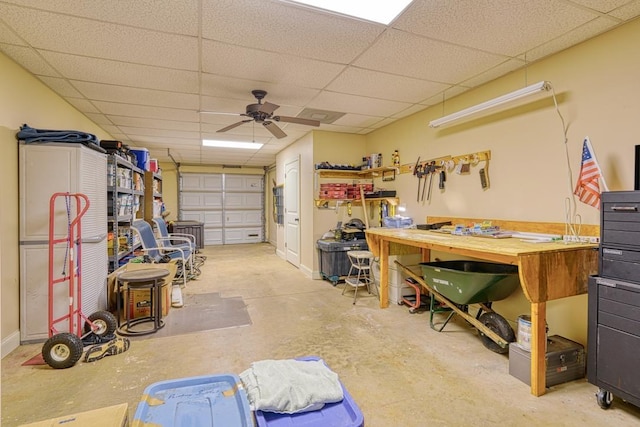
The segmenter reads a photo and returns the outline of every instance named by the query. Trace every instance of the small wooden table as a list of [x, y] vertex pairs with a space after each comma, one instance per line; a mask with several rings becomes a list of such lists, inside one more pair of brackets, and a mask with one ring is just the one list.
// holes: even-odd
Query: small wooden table
[[[163, 279], [170, 274], [169, 270], [162, 268], [147, 268], [138, 270], [124, 271], [118, 275], [116, 284], [117, 294], [117, 301], [118, 333], [122, 335], [132, 336], [133, 335], [144, 335], [153, 333], [164, 327], [164, 323], [162, 319], [162, 291]], [[134, 319], [131, 319], [130, 306], [131, 290], [148, 290], [150, 303], [149, 311], [149, 315]], [[121, 327], [120, 322], [121, 314], [120, 295], [126, 282], [127, 287], [126, 292], [127, 298], [123, 301], [125, 323]], [[144, 329], [135, 329], [134, 326], [142, 323], [151, 323], [152, 327]]]
[[520, 283], [526, 297], [531, 304], [532, 333], [531, 344], [531, 393], [536, 396], [545, 394], [546, 372], [545, 366], [546, 336], [546, 301], [587, 293], [589, 275], [597, 273], [597, 245], [559, 242], [537, 243], [526, 243], [517, 238], [495, 239], [444, 234], [424, 230], [406, 229], [373, 228], [365, 230], [369, 248], [380, 260], [380, 308], [388, 307], [388, 293], [389, 255], [421, 252], [423, 261], [430, 261], [430, 250], [441, 251], [496, 262], [519, 266]]

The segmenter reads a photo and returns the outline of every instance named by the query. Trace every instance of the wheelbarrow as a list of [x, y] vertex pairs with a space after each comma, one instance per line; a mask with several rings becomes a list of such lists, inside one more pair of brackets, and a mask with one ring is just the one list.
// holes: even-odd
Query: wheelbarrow
[[[431, 297], [430, 310], [430, 327], [440, 333], [455, 314], [459, 315], [478, 330], [483, 344], [486, 348], [497, 353], [507, 353], [509, 343], [515, 341], [515, 334], [508, 321], [491, 309], [492, 302], [504, 299], [513, 293], [519, 286], [518, 267], [512, 265], [473, 261], [448, 261], [421, 263], [423, 277], [420, 277], [408, 268], [397, 261], [394, 262], [410, 277], [430, 292]], [[443, 312], [450, 312], [444, 323], [438, 327], [434, 324], [433, 314]], [[478, 310], [475, 316], [469, 314], [469, 306], [473, 304], [478, 305]]]

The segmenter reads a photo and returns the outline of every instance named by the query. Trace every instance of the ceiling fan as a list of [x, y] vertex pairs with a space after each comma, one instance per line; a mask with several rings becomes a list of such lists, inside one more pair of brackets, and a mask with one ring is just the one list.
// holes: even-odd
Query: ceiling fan
[[274, 116], [273, 113], [279, 106], [275, 104], [267, 102], [262, 102], [263, 98], [268, 94], [263, 90], [252, 90], [252, 93], [258, 102], [246, 106], [246, 112], [238, 115], [249, 117], [249, 119], [243, 120], [218, 130], [217, 132], [225, 132], [235, 128], [245, 123], [253, 121], [260, 123], [272, 134], [277, 138], [283, 138], [287, 136], [274, 122], [280, 122], [293, 123], [312, 126], [319, 126], [320, 122], [316, 120], [285, 116]]

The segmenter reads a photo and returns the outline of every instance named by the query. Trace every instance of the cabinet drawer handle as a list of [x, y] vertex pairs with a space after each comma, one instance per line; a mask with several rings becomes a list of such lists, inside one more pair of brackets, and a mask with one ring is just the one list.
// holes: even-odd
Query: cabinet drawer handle
[[610, 209], [613, 211], [628, 211], [637, 212], [638, 210], [637, 206], [614, 206]]

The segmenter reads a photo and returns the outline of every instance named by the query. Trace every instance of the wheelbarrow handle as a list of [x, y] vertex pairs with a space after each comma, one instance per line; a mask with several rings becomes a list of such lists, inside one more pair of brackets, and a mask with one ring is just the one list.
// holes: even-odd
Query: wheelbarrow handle
[[502, 348], [508, 348], [509, 343], [492, 330], [477, 319], [461, 309], [455, 304], [439, 293], [431, 288], [421, 277], [417, 275], [407, 267], [395, 260], [395, 264], [399, 266], [407, 275], [415, 280], [423, 287], [427, 290], [440, 302], [441, 302], [458, 314], [465, 320], [470, 323], [481, 332], [488, 337]]

